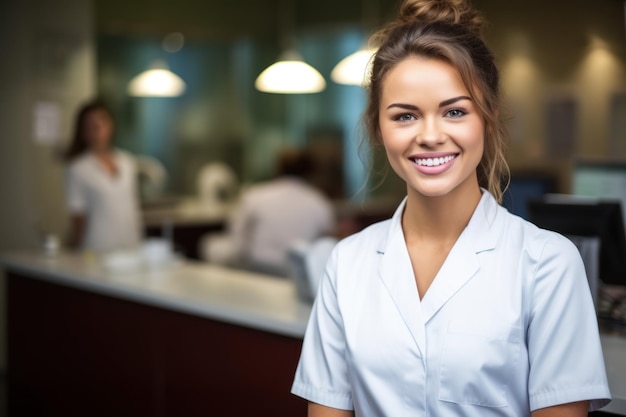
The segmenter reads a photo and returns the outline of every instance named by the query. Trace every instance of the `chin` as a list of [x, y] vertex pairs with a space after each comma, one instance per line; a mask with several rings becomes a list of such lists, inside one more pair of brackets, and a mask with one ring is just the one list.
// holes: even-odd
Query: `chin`
[[417, 179], [413, 177], [410, 181], [406, 181], [409, 190], [419, 195], [430, 198], [438, 198], [460, 193], [470, 193], [475, 187], [479, 188], [477, 179], [471, 176], [459, 181], [458, 176], [447, 176], [449, 177], [431, 178], [427, 179], [421, 178]]
[[411, 187], [415, 193], [424, 197], [434, 198], [443, 197], [451, 193], [453, 189], [446, 187]]

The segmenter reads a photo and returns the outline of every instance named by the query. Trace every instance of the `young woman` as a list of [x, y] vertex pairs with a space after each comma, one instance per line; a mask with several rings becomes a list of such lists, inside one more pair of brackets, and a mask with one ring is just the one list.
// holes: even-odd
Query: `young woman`
[[379, 49], [374, 59], [365, 121], [373, 141], [383, 144], [391, 167], [406, 183], [407, 195], [392, 218], [339, 242], [330, 258], [315, 301], [292, 390], [309, 401], [309, 416], [456, 416], [462, 417], [517, 416], [586, 416], [588, 411], [604, 406], [610, 400], [594, 308], [581, 258], [575, 246], [564, 237], [541, 229], [507, 212], [499, 204], [508, 170], [504, 155], [504, 131], [499, 112], [499, 78], [493, 55], [481, 38], [482, 17], [464, 0], [404, 0], [399, 17], [379, 33]]
[[101, 101], [94, 101], [84, 105], [77, 114], [74, 136], [66, 157], [68, 162], [67, 179], [67, 204], [71, 214], [71, 228], [69, 242], [70, 247], [102, 251], [128, 248], [140, 244], [140, 227], [136, 178], [136, 166], [132, 156], [112, 146], [114, 123], [111, 113]]

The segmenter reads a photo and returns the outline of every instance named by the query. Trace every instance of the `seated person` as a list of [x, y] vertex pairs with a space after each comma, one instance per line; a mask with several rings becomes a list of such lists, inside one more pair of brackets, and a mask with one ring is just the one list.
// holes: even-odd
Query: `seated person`
[[280, 155], [278, 176], [272, 180], [252, 186], [244, 192], [230, 220], [225, 234], [210, 234], [201, 241], [200, 252], [203, 260], [280, 276], [288, 276], [290, 272], [287, 252], [294, 243], [300, 241], [312, 241], [320, 237], [333, 234], [336, 220], [333, 207], [329, 199], [305, 180], [312, 170], [312, 160], [306, 153], [294, 150], [287, 150]]

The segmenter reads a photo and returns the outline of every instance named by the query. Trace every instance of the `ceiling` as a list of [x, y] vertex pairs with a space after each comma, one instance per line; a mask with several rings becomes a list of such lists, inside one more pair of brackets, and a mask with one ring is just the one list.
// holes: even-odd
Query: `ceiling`
[[106, 34], [145, 35], [161, 36], [170, 32], [182, 32], [186, 37], [221, 40], [245, 37], [262, 37], [277, 36], [280, 29], [296, 25], [299, 30], [326, 28], [341, 25], [378, 25], [396, 6], [398, 1], [384, 0], [241, 0], [234, 1], [229, 0], [95, 0], [95, 16], [97, 32]]

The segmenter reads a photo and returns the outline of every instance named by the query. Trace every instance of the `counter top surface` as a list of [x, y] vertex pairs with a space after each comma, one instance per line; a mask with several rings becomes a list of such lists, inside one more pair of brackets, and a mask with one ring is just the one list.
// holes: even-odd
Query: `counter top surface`
[[103, 261], [92, 255], [63, 253], [52, 256], [35, 253], [9, 253], [0, 256], [0, 266], [7, 270], [18, 272], [37, 279], [154, 306], [293, 337], [303, 338], [311, 306], [298, 298], [295, 285], [291, 280], [227, 268], [200, 262], [177, 261], [160, 267], [144, 267], [123, 271], [114, 271], [107, 268]]
[[202, 204], [197, 201], [192, 200], [183, 202], [171, 207], [163, 208], [144, 208], [142, 211], [142, 219], [144, 226], [151, 227], [173, 225], [180, 226], [189, 225], [220, 224], [224, 223], [235, 206], [232, 204], [216, 205]]

